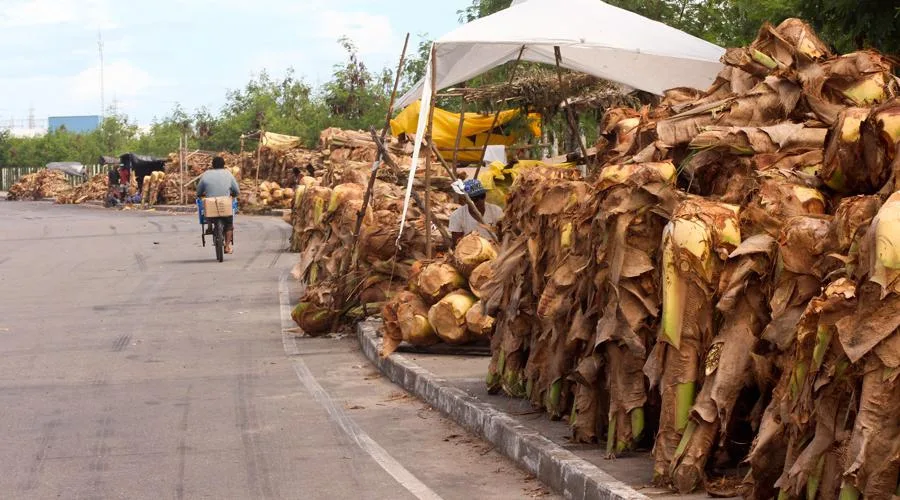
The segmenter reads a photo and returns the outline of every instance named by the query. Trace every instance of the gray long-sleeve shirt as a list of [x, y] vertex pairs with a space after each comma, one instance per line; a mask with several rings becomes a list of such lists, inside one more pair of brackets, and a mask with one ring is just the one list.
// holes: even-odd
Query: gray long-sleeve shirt
[[197, 197], [211, 197], [228, 196], [237, 197], [239, 194], [239, 187], [237, 182], [233, 175], [227, 169], [212, 169], [206, 171], [202, 176], [197, 185]]

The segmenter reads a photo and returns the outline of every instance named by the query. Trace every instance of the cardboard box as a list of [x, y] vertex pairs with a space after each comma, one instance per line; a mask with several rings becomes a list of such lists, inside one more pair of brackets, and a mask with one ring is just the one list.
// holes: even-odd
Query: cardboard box
[[228, 196], [221, 197], [210, 197], [204, 198], [204, 207], [205, 217], [209, 218], [222, 217], [229, 217], [233, 216], [233, 212], [232, 197]]

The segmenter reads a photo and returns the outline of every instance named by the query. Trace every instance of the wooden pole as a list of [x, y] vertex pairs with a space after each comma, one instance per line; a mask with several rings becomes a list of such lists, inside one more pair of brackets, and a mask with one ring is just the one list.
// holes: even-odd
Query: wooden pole
[[179, 157], [180, 169], [179, 169], [181, 185], [179, 200], [180, 204], [183, 205], [185, 204], [184, 188], [185, 182], [184, 167], [185, 157], [184, 138], [183, 134], [179, 139]]
[[[355, 228], [352, 234], [351, 254], [355, 252], [365, 214], [372, 195], [377, 176], [377, 172], [384, 157], [388, 156], [388, 152], [383, 148], [378, 148], [376, 158], [372, 166], [362, 206], [358, 213]], [[383, 145], [384, 140], [390, 127], [390, 120], [393, 113], [395, 100], [409, 39], [409, 33], [407, 33], [399, 61], [385, 122], [381, 132], [380, 142], [377, 136], [374, 126], [370, 128], [370, 132], [376, 144], [379, 142]], [[356, 260], [355, 268], [358, 268], [358, 260]]]
[[243, 156], [245, 142], [245, 138], [244, 134], [241, 134], [240, 139], [240, 152], [239, 156], [240, 160], [240, 171], [242, 176], [243, 176], [244, 168], [245, 164]]
[[463, 131], [466, 108], [466, 100], [461, 97], [460, 117], [452, 155], [452, 167], [455, 175], [457, 172], [459, 147]]
[[[188, 156], [188, 137], [187, 133], [184, 133], [184, 139], [183, 143], [184, 151], [183, 153], [184, 157], [184, 161], [182, 162], [183, 168], [182, 181], [189, 173], [187, 164]], [[183, 194], [183, 188], [182, 191]]]
[[[486, 152], [493, 130], [497, 125], [501, 111], [499, 107], [495, 113], [492, 124], [484, 143], [481, 154], [481, 160], [477, 167], [474, 175], [476, 180], [483, 165]], [[507, 86], [511, 85], [513, 79], [520, 62], [526, 45], [522, 45], [512, 68], [511, 69], [507, 82]]]
[[576, 138], [584, 159], [586, 167], [589, 164], [588, 153], [585, 145], [582, 140], [575, 121], [574, 115], [568, 100], [566, 89], [564, 88], [561, 67], [561, 52], [559, 46], [554, 46], [555, 61], [558, 80], [559, 81], [560, 91], [564, 97], [564, 104], [566, 108], [569, 126], [572, 133]]
[[[372, 166], [366, 192], [364, 197], [363, 204], [359, 212], [354, 232], [353, 231], [354, 239], [358, 237], [364, 216], [371, 197], [377, 175], [377, 171], [384, 157], [388, 155], [388, 151], [378, 148], [376, 158]], [[380, 139], [383, 144], [390, 126], [390, 120], [393, 113], [394, 105], [401, 72], [404, 61], [408, 43], [409, 33], [407, 33], [402, 50], [394, 83], [384, 126], [381, 131]], [[376, 131], [373, 125], [370, 129], [374, 142], [376, 139]]]
[[[448, 248], [452, 248], [453, 244], [452, 237], [445, 227], [437, 220], [432, 211], [432, 219], [435, 225], [442, 236]], [[376, 145], [379, 149], [383, 149], [384, 161], [393, 171], [399, 171], [399, 167], [389, 155], [388, 157], [386, 148], [382, 142], [375, 136], [374, 138]], [[412, 198], [423, 212], [425, 211], [425, 203], [419, 194], [412, 190], [410, 193]]]
[[[431, 155], [430, 151], [425, 158], [425, 226], [426, 248], [426, 259], [432, 259], [431, 223]], [[431, 93], [425, 137], [423, 142], [432, 143], [433, 121], [433, 115], [435, 106], [436, 92], [436, 66], [434, 45], [432, 48], [430, 56], [431, 89]]]
[[262, 140], [265, 133], [264, 130], [261, 130], [259, 136], [258, 141], [257, 154], [256, 177], [256, 181], [257, 187], [259, 184], [259, 176], [260, 170], [261, 156]]

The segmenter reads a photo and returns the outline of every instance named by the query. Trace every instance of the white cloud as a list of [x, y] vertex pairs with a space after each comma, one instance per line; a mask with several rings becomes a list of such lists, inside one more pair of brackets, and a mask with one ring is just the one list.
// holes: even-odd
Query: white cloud
[[[155, 81], [149, 73], [127, 61], [119, 60], [104, 65], [104, 89], [105, 99], [108, 105], [112, 102], [113, 96], [126, 99], [140, 96], [153, 87], [160, 86], [162, 82]], [[82, 71], [69, 79], [69, 94], [72, 99], [81, 102], [100, 101], [100, 69], [98, 64]]]
[[4, 5], [0, 10], [0, 27], [15, 28], [65, 24], [80, 24], [90, 28], [103, 29], [113, 29], [116, 25], [111, 14], [109, 0], [10, 0], [4, 0]]
[[394, 49], [394, 41], [393, 32], [389, 18], [383, 15], [358, 12], [328, 10], [321, 13], [318, 25], [317, 36], [335, 41], [342, 36], [346, 36], [351, 39], [357, 48], [360, 55], [383, 54]]

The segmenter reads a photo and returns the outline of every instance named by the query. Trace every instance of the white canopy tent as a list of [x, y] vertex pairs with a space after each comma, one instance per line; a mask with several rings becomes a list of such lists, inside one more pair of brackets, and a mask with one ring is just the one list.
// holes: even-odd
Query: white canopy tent
[[403, 107], [420, 98], [421, 104], [410, 173], [401, 222], [401, 230], [406, 217], [416, 166], [425, 132], [434, 91], [466, 81], [504, 63], [518, 58], [520, 51], [522, 60], [551, 64], [556, 64], [555, 47], [559, 47], [561, 55], [560, 66], [656, 94], [677, 86], [708, 88], [723, 67], [719, 60], [725, 49], [676, 29], [598, 0], [519, 0], [507, 9], [464, 25], [437, 39], [433, 44], [425, 78], [399, 100], [398, 106]]

